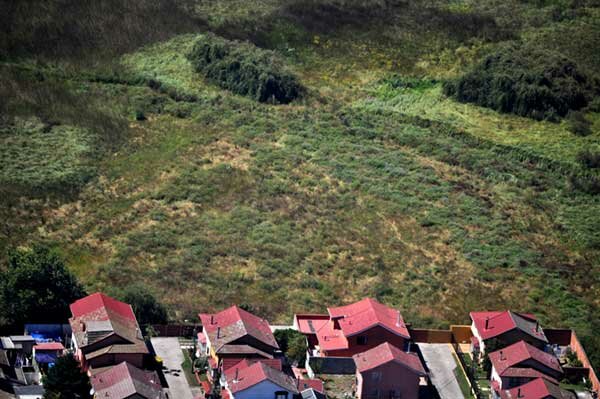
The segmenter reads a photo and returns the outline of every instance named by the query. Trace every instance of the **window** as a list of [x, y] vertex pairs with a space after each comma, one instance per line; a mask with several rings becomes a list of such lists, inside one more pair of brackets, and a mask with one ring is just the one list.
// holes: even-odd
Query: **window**
[[367, 343], [367, 336], [358, 336], [357, 339], [357, 344], [360, 345], [366, 345]]
[[288, 392], [286, 391], [278, 391], [276, 392], [275, 393], [275, 399], [287, 399], [288, 397]]

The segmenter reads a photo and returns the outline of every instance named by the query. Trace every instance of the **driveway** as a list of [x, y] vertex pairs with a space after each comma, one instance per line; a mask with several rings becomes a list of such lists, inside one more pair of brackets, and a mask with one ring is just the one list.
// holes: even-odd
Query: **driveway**
[[[439, 394], [441, 399], [465, 399], [454, 373], [454, 371], [458, 366], [453, 356], [453, 352], [452, 347], [448, 344], [429, 344], [419, 343], [418, 345], [429, 370], [431, 379]], [[458, 372], [462, 372], [459, 368]]]
[[151, 338], [151, 342], [157, 355], [162, 358], [164, 367], [163, 372], [169, 387], [169, 398], [176, 399], [193, 399], [193, 395], [181, 366], [184, 361], [184, 358], [178, 338], [160, 337]]

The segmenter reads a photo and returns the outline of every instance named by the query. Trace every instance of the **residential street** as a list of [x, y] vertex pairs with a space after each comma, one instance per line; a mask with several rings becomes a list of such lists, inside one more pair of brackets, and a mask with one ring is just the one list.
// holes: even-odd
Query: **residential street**
[[458, 368], [452, 354], [452, 347], [448, 344], [429, 344], [419, 343], [419, 347], [425, 360], [426, 364], [429, 369], [432, 382], [437, 389], [441, 399], [465, 399], [454, 373], [454, 369]]
[[162, 370], [169, 386], [169, 395], [170, 399], [193, 399], [192, 393], [181, 366], [184, 361], [184, 357], [177, 337], [156, 337], [151, 339], [152, 344], [155, 350], [157, 355], [161, 357], [163, 361], [163, 366], [167, 368]]

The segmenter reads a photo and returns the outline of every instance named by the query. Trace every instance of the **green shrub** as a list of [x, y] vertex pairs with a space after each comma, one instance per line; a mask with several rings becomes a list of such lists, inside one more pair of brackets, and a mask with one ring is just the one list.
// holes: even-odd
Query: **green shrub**
[[198, 39], [188, 57], [196, 71], [204, 75], [207, 80], [235, 93], [253, 98], [261, 102], [273, 102], [286, 104], [301, 96], [304, 90], [295, 77], [284, 67], [282, 62], [274, 52], [260, 49], [251, 44], [225, 40], [214, 35], [210, 34]]
[[285, 355], [293, 362], [299, 365], [303, 365], [306, 361], [307, 343], [305, 336], [296, 330], [290, 329], [284, 330], [276, 330], [274, 334], [280, 348]]
[[600, 150], [591, 150], [587, 149], [589, 150], [584, 150], [578, 154], [578, 161], [584, 166], [591, 169], [600, 168]]
[[598, 82], [581, 71], [575, 63], [557, 53], [537, 49], [529, 46], [507, 45], [487, 57], [470, 71], [456, 81], [447, 82], [444, 86], [444, 92], [462, 102], [470, 102], [502, 112], [515, 114], [539, 120], [545, 119], [552, 120], [566, 116], [569, 112], [584, 108], [598, 92]]
[[569, 130], [574, 134], [578, 136], [589, 136], [592, 132], [591, 127], [592, 123], [586, 118], [583, 112], [575, 111], [571, 112], [567, 115], [567, 119], [569, 126]]

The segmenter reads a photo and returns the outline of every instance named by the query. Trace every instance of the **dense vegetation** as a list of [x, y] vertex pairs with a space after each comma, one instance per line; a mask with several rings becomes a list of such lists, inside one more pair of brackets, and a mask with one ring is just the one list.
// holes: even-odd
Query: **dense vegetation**
[[[119, 2], [105, 0], [68, 7], [69, 1], [49, 1], [38, 7], [15, 6], [33, 2], [10, 2], [10, 13], [3, 13], [0, 73], [0, 244], [7, 259], [9, 248], [41, 240], [60, 255], [89, 292], [118, 290], [136, 282], [167, 306], [174, 320], [195, 319], [199, 310], [211, 311], [240, 302], [275, 323], [288, 322], [295, 311], [315, 311], [370, 295], [400, 308], [412, 325], [437, 327], [467, 322], [470, 309], [507, 308], [537, 313], [544, 325], [575, 327], [595, 363], [600, 363], [599, 319], [600, 261], [600, 108], [598, 98], [556, 122], [541, 121], [458, 101], [444, 94], [444, 81], [458, 81], [507, 47], [532, 48], [534, 53], [560, 52], [590, 86], [600, 71], [600, 9], [596, 1], [452, 1], [270, 0]], [[275, 55], [305, 89], [302, 100], [278, 106], [239, 95], [197, 72], [187, 56], [206, 38], [240, 52], [239, 58], [260, 56], [252, 45]], [[571, 82], [574, 75], [558, 73], [558, 84]], [[575, 85], [572, 92], [588, 92], [587, 86]]]
[[260, 49], [249, 43], [233, 42], [208, 34], [197, 39], [188, 57], [197, 72], [202, 73], [207, 80], [215, 83], [221, 87], [238, 94], [247, 96], [261, 102], [270, 102], [287, 104], [300, 96], [303, 90], [296, 77], [285, 69], [282, 62], [274, 52]]
[[587, 106], [600, 92], [600, 84], [586, 74], [573, 62], [559, 53], [528, 46], [511, 45], [499, 49], [484, 59], [469, 72], [454, 82], [450, 82], [445, 85], [445, 93], [463, 102], [470, 102], [502, 112], [511, 113], [540, 120], [544, 119], [555, 121], [573, 111], [577, 111]]
[[86, 373], [81, 370], [79, 363], [72, 354], [68, 354], [58, 358], [53, 367], [49, 368], [48, 372], [43, 378], [44, 390], [44, 399], [80, 399], [91, 398], [90, 392], [91, 387], [89, 378]]
[[281, 350], [289, 360], [299, 367], [303, 367], [306, 361], [306, 354], [308, 349], [305, 336], [296, 330], [292, 329], [280, 329], [275, 331], [274, 335]]
[[2, 275], [4, 277], [0, 281], [0, 320], [3, 325], [12, 325], [21, 328], [26, 323], [48, 323], [65, 322], [70, 316], [69, 304], [85, 295], [83, 289], [75, 278], [65, 267], [63, 262], [56, 252], [41, 246], [36, 246], [31, 249], [16, 249], [9, 254], [8, 264]]

